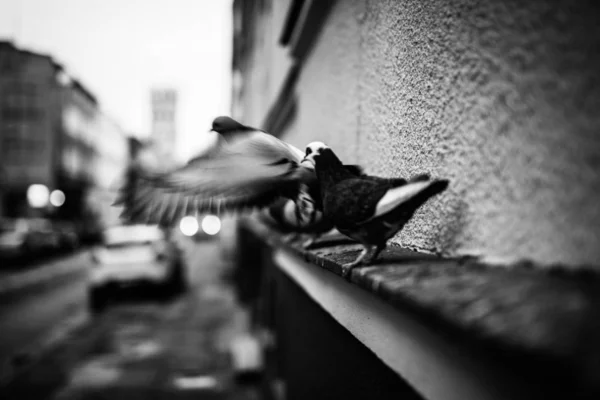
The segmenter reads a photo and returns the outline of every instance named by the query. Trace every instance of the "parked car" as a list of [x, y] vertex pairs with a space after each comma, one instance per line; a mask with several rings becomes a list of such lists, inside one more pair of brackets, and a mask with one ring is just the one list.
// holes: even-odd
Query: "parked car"
[[67, 221], [57, 221], [53, 223], [54, 229], [59, 239], [59, 245], [62, 250], [71, 250], [75, 249], [79, 246], [80, 242], [76, 227], [74, 223]]
[[5, 219], [0, 222], [0, 255], [5, 258], [20, 257], [34, 255], [59, 248], [60, 244], [60, 238], [53, 226], [50, 220], [41, 218], [18, 218], [16, 219]]
[[186, 287], [186, 274], [181, 252], [175, 244], [165, 236], [165, 232], [156, 226], [136, 225], [111, 226], [102, 233], [102, 244], [94, 249], [91, 254], [92, 264], [88, 291], [89, 309], [95, 313], [103, 311], [109, 303], [117, 297], [118, 292], [135, 288], [159, 289], [154, 293], [163, 294], [175, 294], [183, 292]]

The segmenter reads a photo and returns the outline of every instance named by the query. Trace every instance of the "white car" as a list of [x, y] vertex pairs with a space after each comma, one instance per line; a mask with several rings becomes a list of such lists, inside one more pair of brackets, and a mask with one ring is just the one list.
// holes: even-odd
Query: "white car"
[[29, 219], [25, 218], [19, 218], [15, 219], [4, 219], [0, 221], [0, 258], [7, 258], [30, 257], [38, 255], [39, 253], [57, 250], [60, 246], [60, 237], [58, 232], [54, 229], [51, 221], [46, 219], [38, 218]]
[[120, 290], [143, 286], [162, 289], [161, 293], [175, 294], [184, 291], [186, 286], [186, 275], [180, 251], [174, 243], [166, 238], [165, 232], [156, 226], [136, 225], [125, 225], [108, 228], [103, 232], [102, 245], [94, 249], [91, 255], [92, 263], [88, 293], [89, 305], [92, 312], [101, 312]]

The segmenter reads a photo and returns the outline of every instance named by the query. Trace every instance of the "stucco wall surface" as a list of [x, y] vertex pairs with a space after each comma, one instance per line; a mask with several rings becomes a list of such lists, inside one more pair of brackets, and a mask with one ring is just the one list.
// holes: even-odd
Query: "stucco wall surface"
[[285, 139], [303, 149], [311, 141], [324, 141], [337, 151], [339, 156], [348, 161], [356, 162], [356, 155], [359, 151], [358, 142], [361, 114], [359, 96], [359, 82], [361, 71], [360, 25], [357, 20], [356, 15], [362, 8], [361, 2], [349, 1], [335, 7], [325, 24], [315, 46], [307, 62], [303, 65], [296, 89], [298, 101], [298, 122], [295, 136], [286, 135]]
[[424, 207], [395, 239], [396, 243], [451, 254], [480, 254], [490, 261], [506, 262], [528, 259], [544, 265], [562, 263], [572, 266], [600, 263], [600, 138], [600, 14], [594, 2], [581, 1], [455, 0], [338, 0], [302, 69], [297, 88], [299, 107], [295, 135], [285, 138], [301, 146], [316, 138], [329, 143], [345, 162], [362, 164], [368, 172], [389, 176], [409, 176], [423, 171], [452, 180], [448, 191]]

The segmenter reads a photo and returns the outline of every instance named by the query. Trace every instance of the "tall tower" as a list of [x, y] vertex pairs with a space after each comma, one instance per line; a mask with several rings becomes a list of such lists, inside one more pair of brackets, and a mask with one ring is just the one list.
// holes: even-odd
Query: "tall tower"
[[176, 125], [175, 120], [176, 116], [177, 92], [173, 89], [155, 89], [151, 91], [152, 115], [152, 130], [151, 134], [155, 152], [162, 166], [166, 167], [174, 162], [174, 156], [176, 137]]

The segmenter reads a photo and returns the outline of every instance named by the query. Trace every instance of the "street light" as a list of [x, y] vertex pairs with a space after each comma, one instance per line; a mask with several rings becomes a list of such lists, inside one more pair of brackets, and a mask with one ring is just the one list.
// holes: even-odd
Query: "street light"
[[52, 205], [56, 207], [61, 207], [65, 202], [65, 198], [66, 200], [65, 193], [58, 189], [53, 191], [50, 194], [49, 200]]
[[33, 184], [28, 187], [27, 192], [27, 198], [29, 205], [33, 208], [43, 208], [47, 206], [49, 199], [49, 191], [48, 187], [42, 184]]

